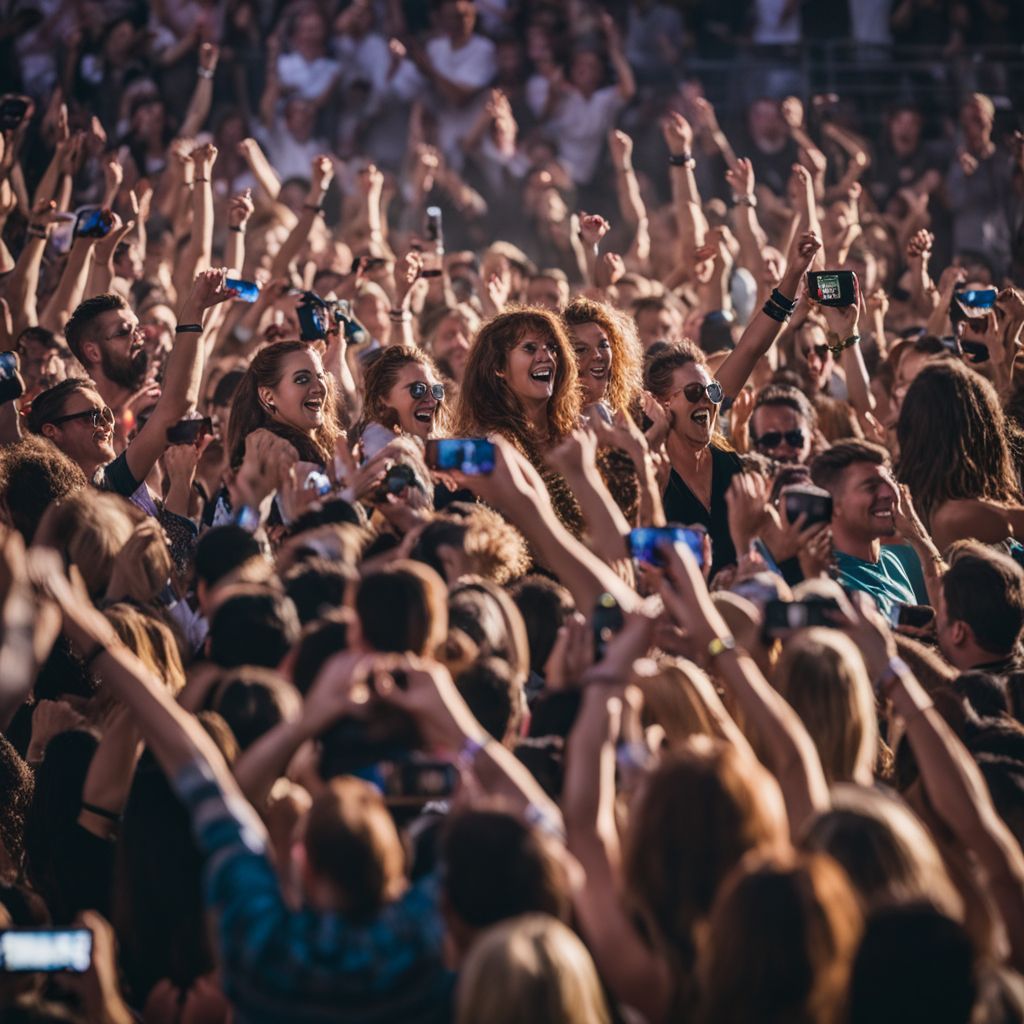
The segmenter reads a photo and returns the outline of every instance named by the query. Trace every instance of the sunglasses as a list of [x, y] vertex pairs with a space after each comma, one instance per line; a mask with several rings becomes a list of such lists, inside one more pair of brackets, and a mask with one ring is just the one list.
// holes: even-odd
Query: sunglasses
[[58, 425], [67, 422], [80, 419], [90, 419], [94, 428], [98, 427], [103, 423], [111, 426], [114, 422], [114, 414], [109, 407], [104, 406], [103, 408], [93, 408], [76, 413], [55, 418], [49, 421], [53, 425]]
[[699, 402], [705, 394], [710, 402], [716, 405], [720, 404], [724, 398], [724, 389], [718, 380], [712, 380], [709, 384], [705, 385], [694, 382], [686, 385], [680, 390], [689, 403], [694, 404]]
[[776, 431], [764, 433], [755, 442], [757, 448], [763, 450], [772, 450], [778, 448], [784, 441], [790, 448], [799, 449], [804, 445], [805, 435], [802, 430], [792, 430], [784, 432]]
[[803, 351], [803, 356], [805, 360], [813, 353], [813, 354], [817, 355], [818, 359], [824, 361], [827, 357], [830, 350], [827, 344], [809, 346], [807, 349]]
[[419, 381], [408, 386], [412, 398], [417, 401], [425, 397], [429, 393], [438, 402], [442, 402], [445, 398], [445, 387], [441, 384], [427, 385], [425, 382]]

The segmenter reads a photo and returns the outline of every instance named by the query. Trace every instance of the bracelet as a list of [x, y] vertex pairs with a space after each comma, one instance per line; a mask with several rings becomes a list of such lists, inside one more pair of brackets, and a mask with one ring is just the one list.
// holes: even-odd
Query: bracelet
[[210, 179], [206, 177], [194, 177], [194, 183], [205, 182], [209, 183]]
[[791, 313], [796, 309], [797, 303], [797, 299], [790, 299], [782, 294], [776, 287], [772, 292], [770, 298], [775, 304]]
[[670, 154], [669, 159], [669, 164], [674, 167], [680, 167], [692, 169], [696, 167], [696, 160], [690, 152], [683, 154]]
[[413, 318], [411, 311], [407, 310], [392, 310], [389, 315], [390, 321], [394, 323], [408, 323], [412, 322]]
[[875, 691], [879, 696], [888, 697], [892, 684], [898, 680], [899, 676], [910, 671], [909, 666], [900, 656], [894, 656], [888, 662], [885, 668], [875, 682]]
[[481, 741], [471, 736], [467, 736], [456, 758], [456, 764], [460, 772], [468, 773], [472, 770], [476, 757], [489, 741], [489, 737]]
[[844, 341], [833, 345], [829, 345], [829, 349], [834, 356], [839, 356], [845, 350], [859, 343], [861, 339], [859, 335], [852, 335]]
[[99, 806], [82, 800], [81, 805], [81, 809], [100, 817], [116, 823], [121, 823], [122, 819], [122, 815]]
[[244, 234], [246, 229], [244, 225], [240, 225], [232, 226], [230, 224], [228, 230], [235, 233]]
[[323, 213], [323, 207], [321, 204], [303, 203], [303, 209], [316, 212], [317, 213]]
[[762, 309], [763, 313], [770, 318], [780, 323], [785, 323], [790, 319], [791, 313], [776, 304], [770, 297], [766, 302]]
[[735, 206], [743, 206], [751, 208], [756, 208], [758, 204], [756, 195], [743, 195], [733, 194], [732, 201]]
[[212, 80], [215, 76], [215, 72], [210, 69], [200, 67], [197, 70], [197, 77], [208, 80]]
[[713, 660], [723, 654], [730, 652], [734, 652], [737, 648], [737, 643], [734, 637], [730, 635], [721, 637], [717, 637], [711, 640], [707, 646], [707, 653], [709, 660]]
[[35, 225], [29, 225], [26, 232], [29, 236], [42, 239], [47, 239], [47, 231], [43, 227]]
[[178, 324], [175, 328], [175, 334], [194, 333], [202, 333], [204, 329], [202, 324], [194, 323], [189, 324]]

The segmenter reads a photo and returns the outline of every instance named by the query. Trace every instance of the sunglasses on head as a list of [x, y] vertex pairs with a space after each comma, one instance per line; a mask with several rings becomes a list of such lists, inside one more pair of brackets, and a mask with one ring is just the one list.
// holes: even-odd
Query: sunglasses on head
[[441, 384], [428, 385], [424, 382], [418, 381], [408, 385], [411, 396], [414, 400], [419, 400], [425, 397], [429, 393], [438, 402], [442, 402], [445, 397], [445, 386]]
[[706, 393], [709, 401], [716, 405], [720, 404], [724, 398], [724, 389], [718, 380], [712, 380], [709, 384], [703, 385], [695, 382], [685, 385], [681, 390], [688, 402], [696, 405]]
[[93, 408], [76, 413], [55, 418], [49, 421], [53, 426], [79, 419], [91, 419], [93, 428], [98, 428], [102, 422], [112, 426], [114, 419], [114, 414], [109, 407], [105, 406], [101, 409]]
[[776, 431], [764, 433], [755, 442], [757, 449], [768, 450], [776, 449], [784, 442], [791, 448], [798, 449], [803, 446], [805, 439], [804, 431], [799, 430], [792, 430], [784, 432]]

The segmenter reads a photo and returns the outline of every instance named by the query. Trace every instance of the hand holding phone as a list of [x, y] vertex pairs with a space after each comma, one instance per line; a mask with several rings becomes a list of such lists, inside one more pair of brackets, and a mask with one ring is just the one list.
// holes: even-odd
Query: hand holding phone
[[25, 383], [19, 372], [19, 358], [17, 353], [13, 351], [0, 352], [0, 404], [15, 400], [23, 395], [25, 391]]
[[91, 966], [93, 937], [91, 930], [84, 928], [62, 929], [11, 929], [0, 932], [0, 970], [7, 973], [54, 972], [86, 973]]
[[106, 237], [112, 229], [114, 224], [114, 218], [111, 210], [99, 208], [83, 209], [79, 214], [75, 224], [74, 235], [78, 237], [101, 239]]
[[493, 472], [495, 465], [495, 445], [487, 439], [460, 438], [430, 440], [426, 441], [426, 461], [429, 468], [441, 471], [457, 471], [466, 476], [486, 476]]
[[705, 530], [674, 526], [667, 527], [642, 527], [631, 530], [627, 537], [630, 556], [638, 562], [664, 569], [666, 563], [659, 549], [662, 543], [683, 543], [689, 548], [700, 568], [704, 568], [704, 548]]
[[812, 300], [824, 306], [840, 308], [855, 305], [859, 297], [857, 278], [853, 271], [841, 270], [830, 270], [826, 271], [809, 271], [807, 275], [808, 292]]
[[172, 445], [198, 445], [203, 437], [213, 434], [212, 417], [203, 417], [182, 420], [167, 429], [167, 444]]

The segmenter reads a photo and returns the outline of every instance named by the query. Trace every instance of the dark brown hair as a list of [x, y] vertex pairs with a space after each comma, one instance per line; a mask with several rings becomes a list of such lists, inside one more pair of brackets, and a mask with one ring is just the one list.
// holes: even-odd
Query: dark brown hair
[[[416, 364], [431, 372], [440, 381], [442, 375], [428, 354], [411, 346], [393, 345], [380, 351], [364, 371], [363, 408], [361, 417], [353, 432], [357, 439], [372, 421], [391, 428], [398, 427], [398, 417], [394, 410], [386, 404], [387, 396], [394, 386], [401, 371], [407, 366]], [[442, 402], [435, 423], [442, 427], [447, 419], [447, 406]]]
[[839, 440], [830, 448], [820, 453], [814, 458], [810, 468], [812, 481], [817, 486], [830, 490], [837, 485], [844, 472], [853, 464], [864, 462], [879, 466], [889, 466], [889, 455], [885, 448], [877, 444], [856, 439]]

